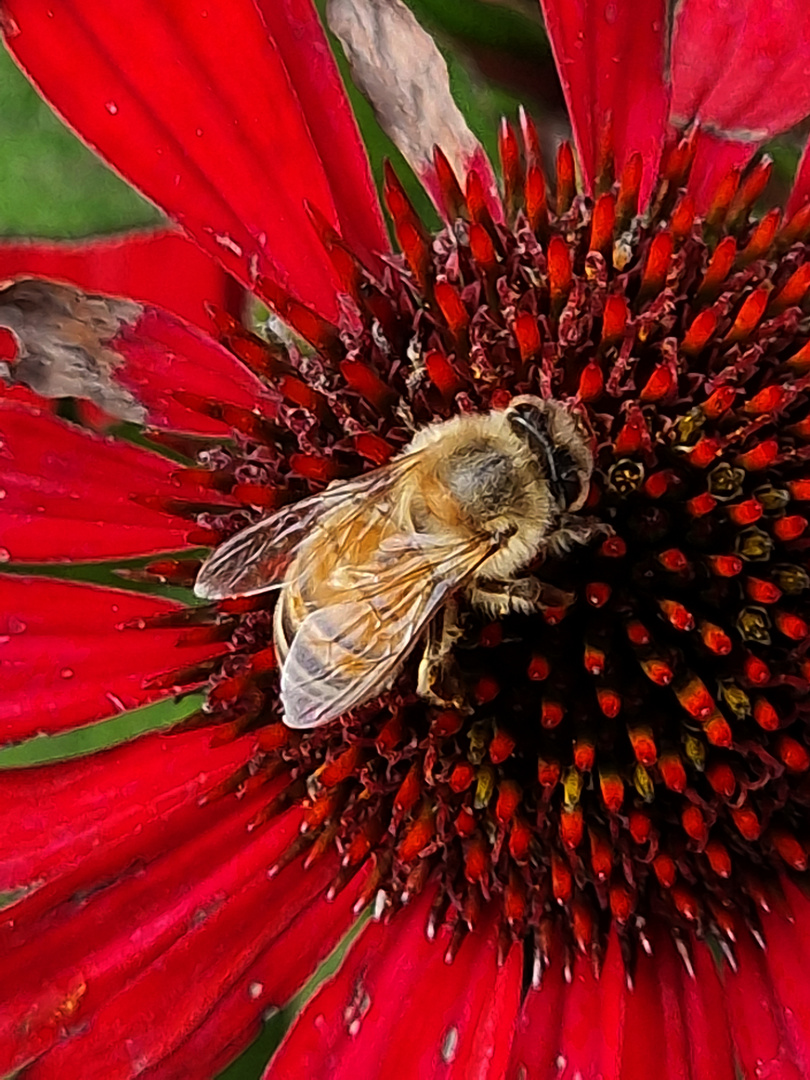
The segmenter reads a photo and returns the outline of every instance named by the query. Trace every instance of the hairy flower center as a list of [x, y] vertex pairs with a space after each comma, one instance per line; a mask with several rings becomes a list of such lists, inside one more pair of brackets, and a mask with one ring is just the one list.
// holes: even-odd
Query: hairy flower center
[[221, 719], [224, 738], [255, 728], [259, 747], [254, 765], [229, 788], [289, 771], [292, 785], [260, 815], [263, 822], [294, 798], [305, 805], [305, 831], [284, 858], [316, 858], [337, 846], [343, 863], [334, 890], [365, 868], [364, 901], [377, 894], [395, 906], [434, 879], [439, 883], [432, 919], [455, 924], [454, 946], [492, 896], [502, 906], [504, 943], [516, 936], [534, 942], [539, 970], [546, 960], [550, 926], [557, 924], [564, 945], [600, 957], [610, 924], [617, 927], [629, 961], [649, 919], [664, 919], [676, 937], [689, 926], [730, 946], [740, 919], [753, 927], [779, 873], [806, 869], [808, 646], [807, 503], [810, 499], [807, 326], [801, 307], [810, 282], [805, 214], [780, 227], [777, 213], [752, 222], [748, 211], [767, 181], [767, 165], [724, 181], [703, 221], [682, 189], [691, 162], [689, 140], [668, 148], [650, 210], [637, 216], [641, 163], [637, 156], [594, 201], [575, 195], [570, 149], [560, 149], [555, 210], [549, 209], [532, 128], [525, 127], [525, 164], [507, 127], [501, 140], [508, 222], [495, 223], [475, 172], [462, 191], [441, 154], [436, 157], [450, 224], [430, 238], [392, 173], [387, 177], [387, 199], [404, 258], [393, 260], [382, 281], [370, 279], [327, 225], [321, 235], [350, 296], [341, 328], [330, 327], [281, 294], [276, 301], [290, 322], [319, 347], [312, 357], [268, 345], [226, 322], [222, 339], [279, 391], [278, 426], [236, 416], [236, 444], [208, 454], [217, 478], [244, 496], [245, 513], [199, 519], [224, 538], [268, 509], [388, 460], [421, 426], [457, 413], [504, 408], [516, 393], [554, 397], [578, 412], [593, 434], [596, 466], [584, 511], [611, 527], [591, 544], [532, 568], [559, 591], [559, 605], [493, 622], [467, 608], [455, 657], [470, 711], [431, 706], [416, 693], [416, 659], [407, 663], [392, 691], [342, 720], [311, 732], [289, 731], [278, 712], [270, 594], [224, 602], [186, 617], [232, 639], [234, 652], [212, 672], [207, 712]]

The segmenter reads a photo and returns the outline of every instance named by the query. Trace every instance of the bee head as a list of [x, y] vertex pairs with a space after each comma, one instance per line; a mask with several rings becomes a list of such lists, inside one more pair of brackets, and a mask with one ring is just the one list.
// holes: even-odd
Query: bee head
[[513, 400], [506, 412], [508, 421], [514, 433], [526, 443], [537, 460], [560, 512], [571, 512], [579, 509], [585, 501], [593, 465], [592, 455], [577, 427], [576, 421], [570, 410], [560, 403], [527, 395]]

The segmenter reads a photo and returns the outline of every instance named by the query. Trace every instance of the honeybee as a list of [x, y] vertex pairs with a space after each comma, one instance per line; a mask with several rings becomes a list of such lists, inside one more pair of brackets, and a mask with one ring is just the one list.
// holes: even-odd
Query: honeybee
[[463, 590], [471, 603], [492, 615], [536, 610], [550, 589], [531, 576], [517, 576], [538, 554], [565, 551], [572, 542], [587, 542], [598, 527], [591, 520], [572, 516], [586, 501], [594, 458], [570, 410], [559, 402], [522, 395], [504, 410], [463, 416], [425, 426], [392, 462], [350, 481], [334, 481], [324, 491], [281, 510], [238, 533], [214, 551], [201, 568], [194, 587], [197, 596], [210, 600], [257, 594], [276, 587], [281, 589], [275, 612], [274, 638], [281, 669], [281, 700], [285, 723], [300, 730], [326, 724], [380, 694], [391, 685], [407, 656], [428, 630], [428, 639], [419, 673], [419, 693], [433, 698], [438, 673], [456, 638], [454, 596]]

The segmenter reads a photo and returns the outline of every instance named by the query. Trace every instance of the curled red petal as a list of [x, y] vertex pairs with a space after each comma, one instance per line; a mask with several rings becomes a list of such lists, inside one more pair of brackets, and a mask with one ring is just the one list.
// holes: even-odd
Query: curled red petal
[[217, 642], [177, 648], [183, 629], [147, 626], [145, 620], [154, 615], [180, 610], [182, 606], [170, 601], [117, 590], [33, 577], [3, 575], [0, 579], [0, 678], [4, 691], [0, 703], [0, 744], [12, 742], [43, 732], [50, 734], [103, 719], [166, 696], [172, 688], [149, 683], [149, 679], [221, 653], [226, 646]]
[[664, 0], [645, 0], [639, 3], [620, 2], [606, 5], [598, 0], [540, 0], [574, 131], [574, 136], [586, 184], [590, 190], [600, 171], [600, 158], [612, 149], [615, 159], [615, 173], [619, 175], [633, 152], [641, 152], [644, 167], [640, 205], [645, 204], [657, 172], [669, 106], [667, 28], [667, 6]]
[[156, 426], [195, 433], [221, 435], [230, 428], [223, 421], [203, 415], [186, 405], [177, 395], [190, 394], [212, 403], [225, 403], [272, 418], [275, 414], [275, 405], [268, 397], [261, 382], [229, 352], [212, 339], [188, 324], [155, 307], [146, 307], [135, 321], [122, 327], [119, 335], [110, 344], [123, 357], [123, 364], [115, 370], [114, 377], [146, 408], [148, 421]]
[[155, 304], [207, 330], [212, 326], [206, 310], [207, 304], [236, 312], [241, 308], [243, 291], [234, 279], [192, 241], [176, 230], [162, 229], [150, 232], [138, 232], [85, 242], [22, 241], [0, 240], [0, 279], [35, 276], [73, 284], [83, 289]]
[[[364, 250], [383, 250], [387, 245], [361, 145], [323, 37], [309, 3], [289, 1], [262, 15], [253, 0], [220, 0], [202, 7], [141, 0], [123, 21], [99, 0], [76, 0], [56, 6], [38, 1], [8, 4], [3, 11], [8, 47], [42, 92], [78, 133], [249, 288], [262, 276], [272, 279], [331, 320], [338, 317], [338, 279], [305, 210], [306, 200], [315, 206], [339, 229], [343, 222]], [[334, 123], [339, 123], [340, 144], [335, 139]], [[322, 151], [329, 139], [334, 149]]]
[[331, 1080], [370, 1075], [396, 1075], [399, 1080], [425, 1080], [429, 1078], [493, 1078], [502, 1076], [508, 1057], [512, 1031], [519, 1004], [521, 965], [520, 949], [513, 948], [502, 968], [497, 966], [497, 919], [488, 914], [463, 943], [452, 964], [445, 963], [448, 932], [443, 929], [434, 942], [424, 932], [432, 894], [428, 891], [387, 924], [371, 923], [363, 932], [335, 977], [323, 986], [299, 1016], [265, 1074], [266, 1080], [297, 1080], [302, 1076], [329, 1076]]
[[695, 121], [717, 135], [758, 144], [793, 125], [810, 112], [810, 88], [806, 76], [810, 55], [810, 25], [804, 0], [785, 0], [777, 5], [765, 0], [744, 0], [740, 3], [705, 4], [700, 0], [686, 0], [676, 8], [672, 42], [672, 119], [680, 127]]
[[178, 466], [165, 458], [130, 444], [93, 434], [37, 409], [12, 401], [0, 402], [0, 466], [3, 497], [0, 501], [0, 541], [6, 561], [31, 562], [108, 559], [178, 550], [196, 544], [186, 539], [196, 526], [193, 520], [134, 501], [139, 496], [166, 500], [168, 508], [174, 498], [211, 500], [215, 493], [204, 487], [185, 483], [181, 493], [177, 482]]

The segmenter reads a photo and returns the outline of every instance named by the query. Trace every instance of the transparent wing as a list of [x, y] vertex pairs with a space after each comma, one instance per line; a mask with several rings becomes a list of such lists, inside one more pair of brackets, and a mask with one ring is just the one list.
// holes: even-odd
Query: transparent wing
[[499, 545], [486, 535], [468, 542], [440, 543], [427, 536], [416, 535], [409, 537], [396, 537], [382, 545], [372, 563], [342, 572], [341, 582], [354, 593], [352, 599], [316, 610], [305, 619], [297, 631], [281, 674], [281, 697], [285, 722], [294, 729], [321, 726], [374, 697], [388, 686], [429, 621], [447, 599]]
[[[200, 569], [194, 588], [196, 596], [209, 600], [256, 594], [280, 586], [289, 563], [298, 546], [326, 515], [343, 506], [355, 505], [357, 514], [363, 513], [370, 500], [382, 499], [396, 482], [415, 466], [420, 456], [416, 453], [401, 458], [352, 480], [334, 482], [323, 492], [286, 507], [236, 534], [214, 551]], [[350, 517], [346, 519], [347, 527], [352, 522]]]

